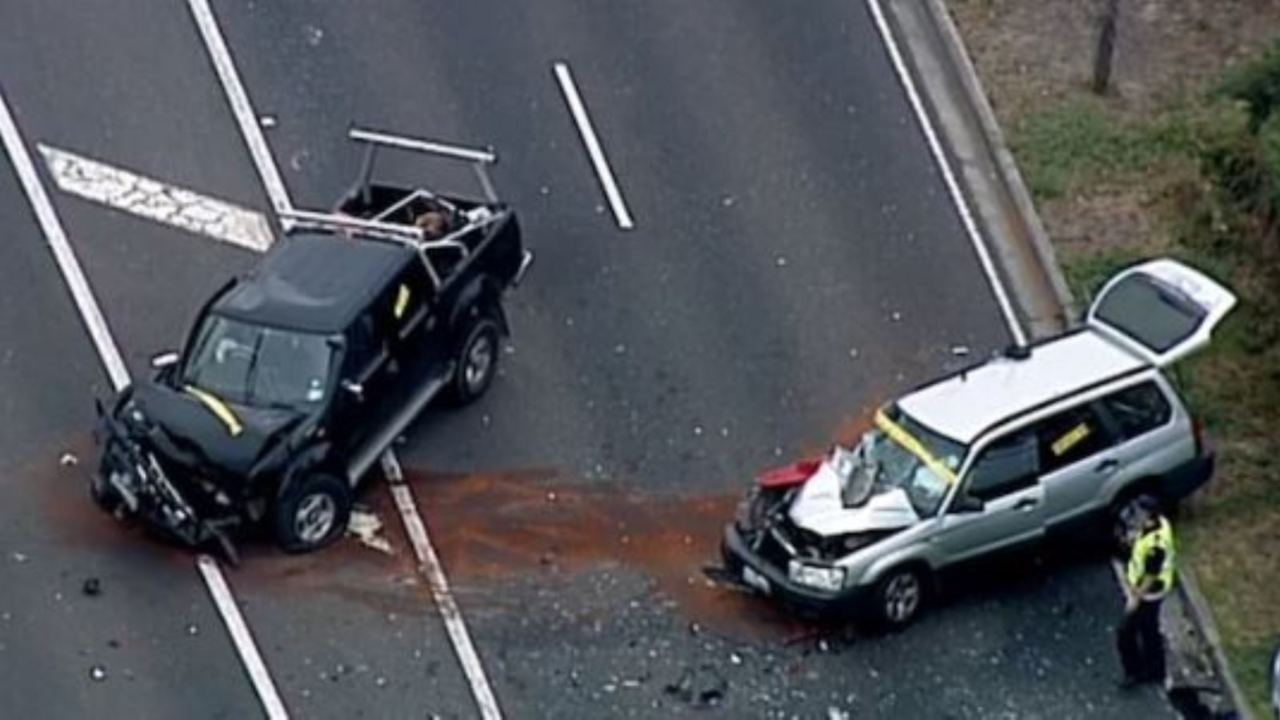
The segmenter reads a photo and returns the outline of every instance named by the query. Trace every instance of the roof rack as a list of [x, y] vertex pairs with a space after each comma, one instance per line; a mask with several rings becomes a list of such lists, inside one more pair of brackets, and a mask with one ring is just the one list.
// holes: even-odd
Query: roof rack
[[327, 213], [297, 209], [289, 209], [278, 212], [282, 220], [289, 223], [289, 229], [308, 229], [332, 232], [344, 232], [369, 237], [405, 243], [418, 247], [425, 242], [423, 230], [417, 227], [386, 222], [378, 220], [368, 220], [338, 213]]
[[479, 149], [446, 143], [409, 137], [387, 132], [361, 128], [353, 126], [348, 131], [348, 138], [368, 145], [360, 173], [360, 186], [367, 188], [376, 158], [376, 151], [381, 147], [386, 147], [414, 151], [470, 162], [486, 197], [491, 203], [499, 200], [486, 168], [497, 162], [497, 155], [490, 149]]

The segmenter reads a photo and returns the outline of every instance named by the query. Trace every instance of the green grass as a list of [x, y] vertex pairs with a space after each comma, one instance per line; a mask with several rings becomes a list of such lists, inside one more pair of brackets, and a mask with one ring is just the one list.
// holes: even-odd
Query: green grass
[[1085, 97], [1078, 97], [1058, 106], [1027, 117], [1014, 131], [1011, 143], [1032, 194], [1042, 200], [1057, 198], [1087, 184], [1125, 179], [1186, 148], [1192, 137], [1182, 119], [1172, 116], [1158, 126], [1132, 125], [1121, 122], [1110, 116], [1101, 102]]

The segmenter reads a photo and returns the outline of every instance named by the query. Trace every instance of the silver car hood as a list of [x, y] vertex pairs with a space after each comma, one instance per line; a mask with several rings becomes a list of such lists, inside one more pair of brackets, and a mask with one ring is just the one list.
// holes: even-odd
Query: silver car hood
[[891, 488], [870, 496], [864, 503], [856, 507], [844, 508], [841, 497], [842, 478], [827, 458], [819, 467], [813, 476], [800, 487], [788, 510], [788, 515], [793, 524], [824, 537], [829, 537], [859, 532], [900, 529], [916, 523], [920, 519], [902, 488]]

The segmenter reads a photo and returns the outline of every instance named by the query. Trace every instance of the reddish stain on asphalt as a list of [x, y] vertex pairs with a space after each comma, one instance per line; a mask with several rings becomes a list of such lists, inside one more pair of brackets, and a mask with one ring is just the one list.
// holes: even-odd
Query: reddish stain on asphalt
[[573, 486], [555, 482], [553, 474], [545, 472], [457, 475], [411, 472], [408, 476], [440, 557], [454, 581], [469, 584], [495, 583], [519, 573], [564, 578], [590, 570], [619, 569], [640, 572], [654, 581], [657, 590], [674, 600], [690, 620], [724, 632], [793, 636], [804, 631], [802, 626], [760, 598], [708, 582], [701, 569], [720, 564], [719, 541], [722, 528], [732, 519], [740, 493], [694, 497], [645, 495], [607, 487]]

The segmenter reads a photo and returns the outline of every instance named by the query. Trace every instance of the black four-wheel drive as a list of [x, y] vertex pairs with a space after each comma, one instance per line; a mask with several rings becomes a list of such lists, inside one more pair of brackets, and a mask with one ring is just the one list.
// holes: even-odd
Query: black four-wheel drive
[[[493, 381], [507, 324], [502, 305], [503, 292], [517, 284], [530, 263], [513, 210], [497, 200], [484, 167], [495, 160], [491, 153], [356, 129], [350, 137], [369, 146], [359, 180], [334, 213], [290, 212], [280, 218], [287, 234], [250, 273], [229, 283], [203, 306], [181, 351], [153, 357], [154, 377], [121, 391], [107, 410], [99, 406], [102, 457], [90, 493], [103, 508], [122, 516], [138, 516], [190, 545], [217, 543], [233, 561], [235, 529], [264, 524], [287, 551], [305, 551], [327, 545], [346, 529], [354, 485], [427, 404], [442, 394], [460, 405], [480, 397]], [[416, 150], [472, 162], [482, 183], [484, 201], [370, 181], [378, 147]]]

